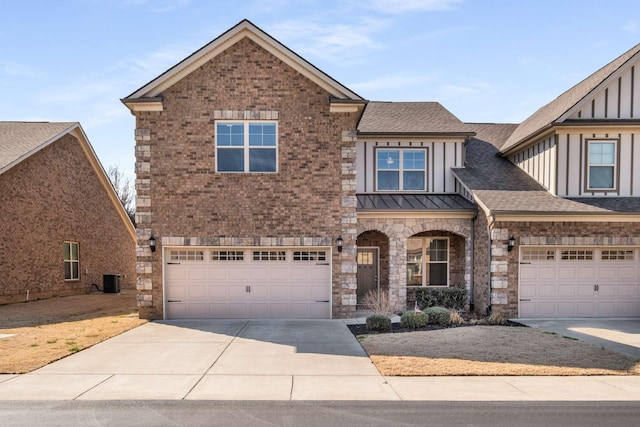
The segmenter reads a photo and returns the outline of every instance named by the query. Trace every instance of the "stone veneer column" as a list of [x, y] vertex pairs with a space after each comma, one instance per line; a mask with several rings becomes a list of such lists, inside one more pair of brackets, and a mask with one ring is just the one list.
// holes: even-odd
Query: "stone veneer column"
[[136, 258], [136, 268], [137, 278], [136, 287], [138, 292], [137, 297], [137, 306], [142, 307], [151, 307], [153, 303], [152, 290], [153, 286], [152, 279], [152, 255], [149, 244], [149, 240], [152, 234], [151, 225], [151, 206], [150, 187], [151, 183], [150, 176], [150, 166], [151, 148], [149, 144], [150, 138], [150, 129], [135, 129], [136, 146], [135, 150], [136, 160], [135, 166], [136, 178], [136, 233], [137, 237]]
[[342, 209], [341, 222], [341, 235], [344, 242], [343, 251], [339, 254], [340, 264], [340, 283], [341, 305], [340, 315], [347, 317], [355, 312], [357, 301], [357, 265], [356, 261], [357, 253], [357, 216], [356, 209], [357, 205], [356, 190], [356, 145], [357, 135], [356, 131], [342, 131], [341, 166], [341, 205]]
[[491, 230], [491, 254], [490, 275], [491, 297], [491, 305], [508, 305], [508, 248], [509, 230], [506, 228], [495, 228]]

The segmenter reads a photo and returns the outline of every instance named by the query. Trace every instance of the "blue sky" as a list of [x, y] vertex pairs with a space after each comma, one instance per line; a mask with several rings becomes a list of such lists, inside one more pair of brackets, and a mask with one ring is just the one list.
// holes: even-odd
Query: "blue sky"
[[134, 119], [120, 100], [245, 18], [366, 99], [390, 101], [438, 101], [462, 120], [470, 122], [518, 122], [602, 66], [640, 42], [640, 3], [636, 0], [326, 0], [245, 0], [241, 1], [211, 0], [4, 0], [0, 18], [0, 120], [43, 121], [80, 121], [105, 168], [117, 164], [133, 178]]

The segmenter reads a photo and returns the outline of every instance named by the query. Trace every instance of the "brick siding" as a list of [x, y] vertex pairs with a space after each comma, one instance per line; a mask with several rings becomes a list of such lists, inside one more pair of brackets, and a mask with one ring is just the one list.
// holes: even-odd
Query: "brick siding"
[[[0, 274], [0, 304], [25, 301], [27, 292], [31, 300], [86, 293], [92, 289], [91, 284], [102, 286], [104, 274], [123, 274], [121, 286], [132, 290], [135, 286], [135, 246], [133, 241], [76, 139], [71, 135], [66, 135], [57, 141], [0, 175]], [[79, 242], [80, 279], [76, 281], [64, 281], [63, 250], [64, 241]]]
[[[355, 311], [355, 178], [355, 131], [358, 113], [330, 113], [328, 93], [250, 40], [243, 39], [165, 91], [162, 112], [137, 112], [137, 172], [139, 244], [138, 253], [138, 285], [141, 316], [159, 319], [162, 315], [162, 280], [161, 247], [152, 255], [145, 246], [151, 233], [160, 242], [163, 237], [197, 237], [204, 240], [229, 237], [250, 239], [306, 237], [320, 239], [343, 237], [345, 246], [342, 253], [333, 252], [333, 317], [344, 317]], [[278, 120], [278, 174], [233, 174], [215, 173], [214, 126], [218, 117], [238, 118], [244, 116]]]

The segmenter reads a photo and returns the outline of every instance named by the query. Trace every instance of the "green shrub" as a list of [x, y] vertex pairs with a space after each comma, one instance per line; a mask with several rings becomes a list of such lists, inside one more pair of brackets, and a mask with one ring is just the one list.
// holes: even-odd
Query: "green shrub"
[[424, 327], [428, 325], [428, 315], [423, 312], [407, 311], [401, 317], [401, 323], [404, 328], [412, 328], [412, 329]]
[[451, 322], [451, 315], [448, 309], [441, 307], [430, 307], [426, 309], [425, 308], [424, 313], [428, 315], [429, 324], [444, 325], [449, 325]]
[[416, 299], [419, 307], [423, 310], [426, 308], [436, 306], [459, 310], [464, 309], [466, 304], [466, 296], [467, 292], [465, 288], [452, 287], [450, 288], [436, 288], [418, 289], [416, 293]]
[[374, 331], [384, 332], [391, 331], [392, 327], [391, 319], [387, 316], [379, 314], [374, 314], [366, 317], [366, 323], [369, 330]]

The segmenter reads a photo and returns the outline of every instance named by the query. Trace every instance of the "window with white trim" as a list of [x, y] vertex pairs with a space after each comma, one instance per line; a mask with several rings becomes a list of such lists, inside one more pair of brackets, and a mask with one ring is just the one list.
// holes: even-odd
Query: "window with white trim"
[[326, 251], [293, 251], [293, 261], [326, 261]]
[[240, 261], [244, 260], [244, 251], [211, 251], [211, 261]]
[[277, 123], [269, 121], [222, 121], [216, 123], [215, 131], [216, 151], [216, 172], [241, 173], [245, 172], [258, 173], [277, 173]]
[[593, 140], [588, 142], [588, 153], [587, 158], [588, 166], [587, 171], [588, 175], [587, 180], [587, 190], [614, 190], [616, 186], [616, 141], [608, 140]]
[[561, 257], [560, 259], [564, 261], [569, 260], [593, 260], [593, 250], [583, 250], [563, 250], [561, 253]]
[[426, 164], [427, 158], [426, 149], [415, 149], [404, 148], [400, 149], [376, 149], [376, 187], [377, 191], [426, 191]]
[[618, 260], [620, 261], [625, 260], [634, 260], [634, 251], [626, 249], [619, 249], [615, 250], [601, 250], [601, 260], [613, 261]]
[[407, 239], [407, 286], [448, 286], [449, 266], [449, 258], [448, 256], [449, 238], [426, 238], [418, 237]]
[[253, 261], [286, 261], [286, 251], [253, 251]]
[[64, 242], [64, 280], [79, 280], [79, 244], [76, 242]]
[[522, 260], [525, 261], [551, 261], [555, 260], [555, 250], [539, 249], [523, 249]]
[[200, 250], [171, 250], [170, 253], [170, 261], [204, 261], [204, 251]]

